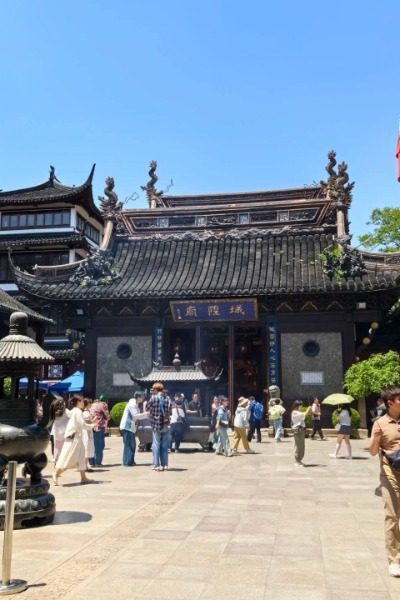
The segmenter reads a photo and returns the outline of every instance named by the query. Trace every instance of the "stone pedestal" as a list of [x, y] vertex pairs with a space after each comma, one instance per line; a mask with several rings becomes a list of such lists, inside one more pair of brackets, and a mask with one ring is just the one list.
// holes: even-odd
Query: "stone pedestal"
[[[50, 484], [47, 480], [42, 478], [40, 482], [32, 484], [26, 479], [22, 478], [17, 478], [16, 493], [14, 516], [14, 529], [18, 529], [28, 527], [47, 524], [53, 520], [56, 509], [55, 498], [49, 491]], [[0, 529], [4, 529], [4, 517], [5, 503], [7, 488], [5, 484], [0, 487]]]

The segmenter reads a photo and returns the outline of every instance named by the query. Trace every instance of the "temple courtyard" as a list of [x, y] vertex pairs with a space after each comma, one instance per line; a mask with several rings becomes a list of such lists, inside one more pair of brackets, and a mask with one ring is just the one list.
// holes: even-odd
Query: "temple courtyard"
[[[252, 446], [258, 453], [228, 458], [198, 451], [186, 445], [180, 454], [170, 454], [170, 471], [160, 473], [151, 471], [151, 453], [136, 453], [137, 467], [129, 468], [120, 466], [122, 440], [118, 436], [106, 438], [105, 465], [90, 476], [98, 483], [82, 486], [77, 483], [79, 474], [69, 470], [62, 478], [63, 486], [52, 488], [57, 500], [57, 514], [53, 525], [15, 532], [12, 577], [28, 580], [29, 589], [17, 596], [22, 599], [88, 599], [259, 600], [284, 599], [399, 600], [400, 580], [388, 577], [383, 538], [383, 509], [378, 487], [378, 460], [368, 457], [366, 440], [353, 441], [354, 460], [332, 459], [328, 456], [334, 446], [334, 440], [306, 442], [305, 468], [294, 466], [292, 438], [277, 444], [270, 440]], [[50, 476], [53, 468], [51, 462], [45, 472]]]

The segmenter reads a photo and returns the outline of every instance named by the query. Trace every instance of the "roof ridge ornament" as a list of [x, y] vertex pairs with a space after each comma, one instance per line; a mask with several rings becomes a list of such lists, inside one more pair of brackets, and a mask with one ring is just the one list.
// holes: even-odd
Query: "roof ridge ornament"
[[[149, 208], [152, 209], [169, 206], [167, 202], [163, 196], [164, 192], [163, 190], [159, 190], [155, 187], [158, 180], [158, 176], [156, 174], [157, 165], [157, 161], [154, 160], [150, 161], [149, 170], [148, 174], [150, 178], [146, 185], [141, 187], [142, 190], [146, 192]], [[172, 186], [172, 180], [171, 183]]]
[[353, 279], [360, 278], [368, 272], [362, 255], [357, 249], [350, 246], [351, 235], [346, 235], [339, 239], [334, 240], [333, 243], [326, 247], [321, 254], [322, 267], [324, 274], [328, 276], [330, 280]]
[[83, 260], [76, 271], [70, 276], [69, 281], [71, 283], [79, 283], [79, 285], [83, 287], [103, 285], [108, 285], [121, 277], [119, 272], [115, 265], [115, 258], [109, 250], [99, 248], [94, 254]]
[[352, 200], [352, 190], [354, 186], [354, 182], [349, 183], [349, 176], [347, 171], [348, 165], [343, 160], [337, 167], [337, 171], [335, 168], [337, 164], [335, 151], [332, 150], [327, 153], [329, 161], [326, 167], [326, 170], [329, 176], [326, 181], [322, 180], [320, 182], [322, 193], [333, 205], [336, 209], [336, 218], [337, 238], [345, 237], [348, 233], [348, 225], [347, 212]]
[[54, 181], [61, 183], [60, 181], [55, 174], [55, 167], [52, 165], [50, 165], [49, 178], [49, 182], [54, 183]]
[[355, 184], [354, 182], [349, 183], [348, 166], [344, 161], [339, 164], [336, 171], [335, 168], [337, 164], [336, 157], [336, 151], [332, 150], [328, 152], [328, 158], [329, 162], [325, 168], [329, 176], [326, 181], [321, 179], [320, 184], [323, 191], [327, 198], [340, 202], [347, 206], [351, 203], [352, 195], [352, 190]]
[[117, 232], [121, 232], [125, 230], [121, 215], [123, 207], [123, 202], [119, 201], [118, 194], [114, 191], [115, 183], [114, 178], [110, 176], [106, 178], [105, 183], [104, 193], [106, 197], [102, 196], [97, 196], [100, 203], [100, 212], [104, 219], [115, 223]]

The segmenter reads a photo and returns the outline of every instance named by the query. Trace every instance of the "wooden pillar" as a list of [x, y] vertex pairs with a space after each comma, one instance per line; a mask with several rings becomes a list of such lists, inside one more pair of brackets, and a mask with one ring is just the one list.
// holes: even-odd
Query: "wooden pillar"
[[201, 358], [201, 335], [202, 331], [201, 330], [201, 326], [197, 325], [195, 329], [195, 361], [193, 362], [199, 362]]
[[96, 393], [97, 349], [97, 336], [95, 333], [94, 328], [90, 324], [86, 331], [85, 344], [85, 351], [84, 355], [85, 359], [85, 366], [84, 370], [85, 374], [84, 394], [89, 397], [94, 398]]
[[235, 332], [234, 325], [230, 324], [228, 327], [228, 396], [230, 404], [228, 405], [232, 413], [233, 411], [235, 390], [234, 387], [234, 372], [235, 336]]

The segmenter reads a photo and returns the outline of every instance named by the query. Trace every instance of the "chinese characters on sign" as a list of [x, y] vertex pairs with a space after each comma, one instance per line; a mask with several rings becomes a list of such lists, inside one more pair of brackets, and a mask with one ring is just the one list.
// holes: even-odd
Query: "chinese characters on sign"
[[223, 300], [189, 301], [174, 301], [170, 302], [171, 311], [174, 321], [245, 321], [257, 320], [258, 316], [257, 309], [257, 301], [254, 299]]
[[160, 327], [155, 329], [154, 350], [154, 361], [161, 364], [162, 362], [162, 335], [163, 331]]
[[267, 349], [268, 371], [268, 377], [269, 385], [280, 385], [279, 376], [280, 371], [279, 356], [279, 342], [278, 335], [277, 324], [275, 319], [269, 318], [267, 324]]

